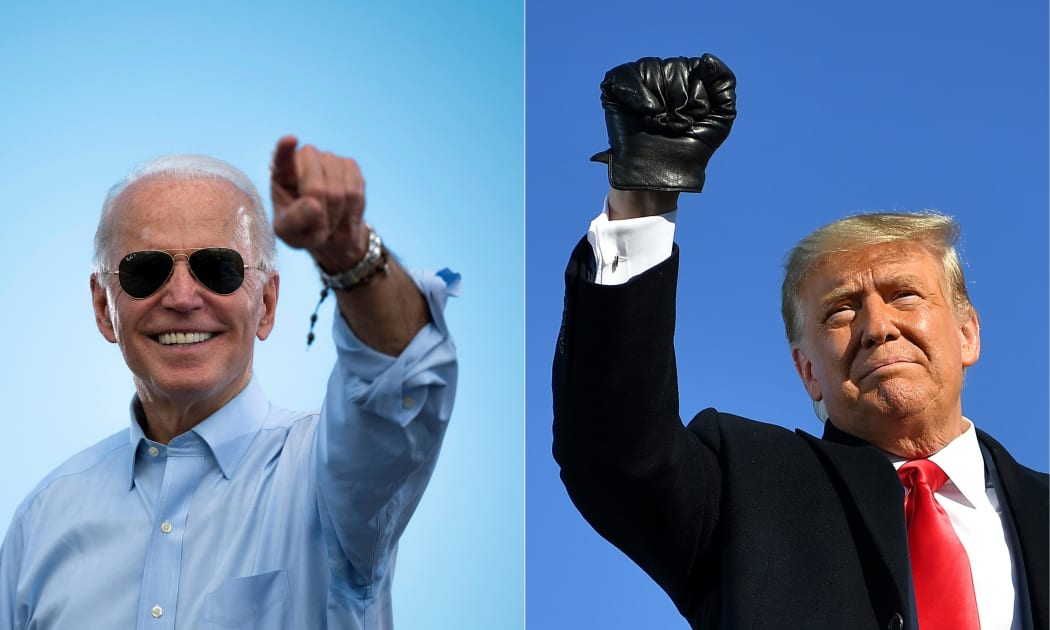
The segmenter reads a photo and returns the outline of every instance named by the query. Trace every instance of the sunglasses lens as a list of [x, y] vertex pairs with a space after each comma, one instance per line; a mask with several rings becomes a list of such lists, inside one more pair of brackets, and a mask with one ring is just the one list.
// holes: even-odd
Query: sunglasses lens
[[244, 278], [244, 266], [243, 259], [237, 251], [225, 248], [205, 248], [197, 251], [190, 255], [189, 264], [194, 276], [208, 289], [220, 295], [226, 295], [234, 292], [242, 285]]
[[141, 299], [150, 296], [163, 285], [171, 273], [174, 262], [173, 258], [165, 252], [155, 251], [143, 251], [130, 253], [122, 259], [118, 267], [119, 282], [124, 292], [133, 298]]

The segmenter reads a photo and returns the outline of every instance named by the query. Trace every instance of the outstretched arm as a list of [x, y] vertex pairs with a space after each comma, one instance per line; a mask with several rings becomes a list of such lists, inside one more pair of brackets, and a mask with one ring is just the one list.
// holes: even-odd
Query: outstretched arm
[[457, 355], [442, 312], [449, 294], [453, 294], [458, 276], [447, 271], [429, 275], [405, 270], [378, 247], [363, 216], [365, 205], [364, 180], [356, 161], [307, 146], [297, 149], [297, 138], [289, 136], [279, 140], [274, 155], [272, 186], [275, 233], [291, 246], [307, 250], [325, 275], [340, 304], [333, 328], [338, 360], [331, 375], [317, 433], [316, 452], [320, 510], [333, 580], [329, 593], [328, 614], [337, 618], [389, 617], [391, 580], [398, 540], [423, 494], [435, 466], [456, 393]]

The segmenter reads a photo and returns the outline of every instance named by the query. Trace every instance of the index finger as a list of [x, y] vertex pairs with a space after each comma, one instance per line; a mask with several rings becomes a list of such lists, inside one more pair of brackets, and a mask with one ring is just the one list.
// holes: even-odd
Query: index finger
[[296, 166], [295, 156], [298, 139], [293, 134], [279, 138], [274, 152], [271, 168], [271, 179], [277, 184], [291, 191], [297, 191], [299, 177]]

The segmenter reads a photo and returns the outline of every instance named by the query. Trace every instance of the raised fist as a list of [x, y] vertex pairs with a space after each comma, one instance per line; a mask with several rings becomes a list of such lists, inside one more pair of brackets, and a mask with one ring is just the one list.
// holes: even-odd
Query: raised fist
[[704, 171], [711, 156], [727, 137], [736, 115], [735, 76], [723, 62], [713, 55], [705, 54], [699, 58], [645, 58], [615, 67], [607, 73], [601, 85], [601, 99], [605, 113], [610, 149], [594, 155], [591, 160], [608, 163], [610, 184], [615, 189], [691, 192], [701, 192], [705, 180]]

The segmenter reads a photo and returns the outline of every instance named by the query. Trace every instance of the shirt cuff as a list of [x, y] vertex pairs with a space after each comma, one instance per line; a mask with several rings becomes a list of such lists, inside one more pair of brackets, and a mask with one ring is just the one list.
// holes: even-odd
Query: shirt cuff
[[623, 284], [669, 258], [673, 249], [676, 209], [661, 215], [611, 221], [608, 216], [608, 198], [606, 198], [602, 213], [591, 222], [587, 237], [594, 253], [596, 264], [595, 284], [616, 285]]
[[337, 311], [333, 327], [339, 365], [352, 380], [348, 385], [349, 399], [368, 411], [393, 420], [402, 426], [407, 426], [418, 414], [429, 398], [428, 393], [434, 388], [451, 393], [438, 401], [431, 401], [438, 418], [447, 419], [451, 411], [453, 387], [449, 387], [447, 369], [456, 363], [455, 350], [444, 315], [444, 310], [448, 296], [458, 296], [460, 287], [460, 275], [447, 269], [436, 272], [408, 271], [428, 302], [432, 321], [421, 329], [399, 356], [395, 357], [378, 352], [360, 340]]

